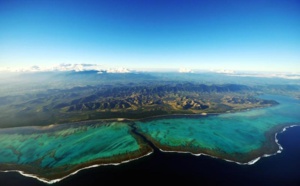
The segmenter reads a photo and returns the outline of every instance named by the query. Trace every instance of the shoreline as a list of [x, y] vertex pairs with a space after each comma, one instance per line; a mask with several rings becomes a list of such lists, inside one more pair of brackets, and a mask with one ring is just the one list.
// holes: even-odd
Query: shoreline
[[[273, 156], [283, 151], [283, 147], [280, 144], [277, 138], [277, 134], [285, 132], [288, 128], [299, 127], [300, 127], [300, 124], [292, 124], [282, 128], [281, 130], [275, 133], [274, 138], [275, 143], [276, 143], [279, 150], [273, 153], [268, 153], [264, 154], [245, 163], [240, 162], [219, 157], [203, 153], [195, 153], [184, 151], [174, 151], [162, 150], [161, 148], [157, 147], [161, 152], [169, 153], [167, 152], [176, 153], [183, 153], [190, 154], [194, 156], [202, 156], [200, 155], [206, 156], [217, 159], [220, 159], [228, 162], [235, 163], [239, 165], [252, 165], [259, 161], [261, 158]], [[0, 170], [0, 172], [17, 172], [22, 175], [26, 177], [30, 177], [38, 180], [47, 184], [53, 184], [63, 180], [64, 179], [76, 174], [80, 171], [82, 170], [103, 166], [111, 166], [109, 165], [117, 166], [121, 164], [127, 163], [150, 155], [154, 152], [152, 151], [142, 156], [135, 158], [127, 160], [122, 161], [118, 163], [96, 164], [84, 167], [77, 170], [67, 175], [60, 178], [54, 179], [47, 179], [34, 174], [27, 173], [21, 170]]]
[[[190, 118], [193, 117], [203, 117], [214, 116], [222, 114], [227, 114], [225, 113], [205, 113], [205, 115], [203, 114], [172, 114], [158, 115], [142, 118], [137, 119], [123, 118], [115, 118], [101, 119], [87, 120], [71, 122], [64, 123], [58, 124], [59, 123], [40, 126], [33, 125], [27, 126], [14, 127], [6, 128], [0, 128], [0, 132], [4, 130], [11, 131], [16, 130], [14, 129], [30, 128], [41, 131], [45, 131], [53, 129], [56, 127], [64, 127], [67, 125], [75, 125], [73, 126], [79, 125], [92, 124], [95, 122], [108, 122], [106, 121], [115, 122], [120, 122], [143, 121], [168, 118], [175, 118], [186, 117]], [[102, 123], [98, 123], [96, 124], [100, 124]], [[229, 113], [234, 113], [232, 112], [231, 112]]]
[[[61, 124], [52, 124], [44, 126], [27, 126], [7, 128], [0, 128], [0, 133], [5, 130], [12, 131], [16, 130], [20, 128], [28, 128], [30, 132], [30, 130], [44, 132], [60, 129], [71, 126], [80, 126], [90, 124], [90, 125], [97, 124], [103, 124], [97, 122], [103, 122], [104, 125], [106, 121], [107, 122], [124, 122], [139, 121], [143, 122], [143, 121], [172, 118], [180, 118], [184, 117], [191, 118], [200, 118], [204, 117], [217, 116], [221, 114], [229, 114], [239, 112], [246, 112], [250, 110], [259, 109], [275, 106], [277, 105], [271, 105], [266, 107], [259, 107], [241, 110], [219, 113], [208, 113], [202, 114], [204, 113], [192, 114], [173, 114], [157, 115], [138, 119], [120, 118], [99, 119], [82, 121], [73, 122]], [[56, 179], [48, 179], [35, 174], [31, 174], [21, 170], [0, 170], [0, 172], [17, 172], [24, 176], [34, 178], [42, 182], [49, 184], [55, 183], [60, 181], [68, 177], [77, 173], [81, 170], [87, 169], [95, 167], [110, 165], [118, 165], [139, 159], [149, 155], [153, 153], [153, 151], [138, 157], [122, 161], [118, 163], [100, 163], [91, 164], [85, 167], [84, 165], [80, 168], [66, 175]], [[284, 132], [288, 128], [298, 126], [300, 126], [300, 124], [284, 126], [280, 131], [275, 132], [275, 142], [279, 150], [273, 153], [267, 153], [257, 157], [245, 163], [237, 162], [239, 161], [234, 161], [229, 159], [211, 155], [204, 153], [198, 153], [198, 154], [190, 152], [184, 151], [168, 151], [160, 149], [154, 142], [154, 144], [160, 151], [164, 152], [187, 153], [197, 156], [203, 155], [208, 156], [214, 158], [221, 159], [230, 162], [234, 162], [241, 165], [250, 165], [254, 164], [258, 161], [263, 157], [268, 157], [280, 153], [283, 149], [279, 143], [277, 139], [277, 134]]]
[[40, 130], [46, 130], [57, 127], [57, 126], [72, 125], [87, 123], [98, 122], [112, 121], [121, 122], [140, 121], [144, 121], [167, 118], [170, 117], [174, 118], [175, 117], [199, 117], [214, 116], [222, 114], [226, 114], [242, 112], [246, 112], [252, 110], [261, 109], [265, 108], [272, 107], [279, 105], [281, 103], [276, 103], [278, 104], [265, 105], [261, 105], [254, 107], [237, 109], [227, 110], [223, 112], [209, 112], [189, 113], [180, 113], [180, 111], [177, 113], [170, 113], [158, 115], [153, 115], [145, 117], [137, 118], [124, 117], [120, 118], [117, 117], [113, 118], [107, 118], [91, 119], [78, 121], [74, 121], [58, 123], [51, 123], [44, 125], [29, 125], [21, 126], [3, 127], [5, 128], [0, 127], [0, 133], [1, 131], [2, 130], [9, 129], [13, 130], [14, 129], [30, 127]]
[[154, 152], [150, 152], [146, 154], [137, 158], [135, 158], [127, 160], [122, 161], [119, 163], [114, 163], [100, 164], [96, 164], [81, 168], [67, 175], [60, 178], [54, 179], [47, 179], [34, 174], [25, 173], [24, 171], [20, 170], [9, 170], [1, 171], [0, 169], [0, 172], [16, 172], [26, 177], [29, 177], [34, 178], [40, 181], [45, 183], [50, 184], [56, 183], [62, 180], [78, 173], [79, 171], [96, 167], [103, 166], [109, 166], [114, 165], [112, 166], [117, 166], [121, 164], [127, 163], [150, 155]]
[[283, 148], [279, 142], [277, 138], [277, 135], [284, 132], [289, 128], [298, 127], [300, 127], [300, 124], [292, 124], [284, 127], [280, 131], [275, 133], [274, 141], [277, 145], [278, 149], [276, 152], [272, 153], [267, 153], [260, 156], [249, 161], [245, 163], [232, 160], [224, 158], [219, 157], [217, 156], [211, 155], [204, 153], [196, 153], [185, 151], [179, 151], [173, 150], [175, 151], [169, 150], [164, 150], [160, 148], [157, 148], [162, 152], [164, 152], [169, 153], [167, 152], [176, 153], [183, 153], [190, 154], [194, 156], [202, 156], [200, 155], [206, 156], [217, 159], [224, 160], [228, 162], [232, 162], [237, 164], [240, 165], [252, 165], [259, 161], [261, 158], [273, 156], [282, 152], [283, 150]]

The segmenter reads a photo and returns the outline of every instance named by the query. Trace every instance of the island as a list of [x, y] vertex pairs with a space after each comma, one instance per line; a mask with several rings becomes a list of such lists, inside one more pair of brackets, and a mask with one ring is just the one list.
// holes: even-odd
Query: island
[[148, 85], [128, 83], [124, 84], [75, 87], [68, 89], [47, 89], [34, 94], [32, 93], [16, 95], [9, 95], [0, 97], [0, 119], [1, 127], [32, 126], [32, 125], [41, 126], [99, 119], [112, 119], [116, 118], [139, 119], [161, 115], [188, 114], [197, 114], [218, 113], [235, 112], [249, 109], [272, 106], [278, 104], [275, 100], [264, 100], [257, 97], [260, 93], [257, 88], [244, 85], [234, 84], [216, 84], [208, 85], [196, 83], [160, 82], [148, 82]]
[[[298, 111], [300, 107], [297, 91], [291, 91], [291, 95], [269, 94], [274, 93], [274, 89], [269, 86], [258, 86], [235, 84], [205, 84], [192, 81], [187, 82], [179, 81], [145, 81], [134, 83], [123, 83], [76, 86], [72, 88], [54, 88], [0, 97], [0, 121], [1, 125], [0, 134], [0, 172], [7, 172], [16, 171], [25, 176], [33, 177], [46, 183], [55, 183], [84, 169], [100, 166], [123, 164], [150, 155], [158, 150], [164, 152], [189, 153], [196, 156], [204, 155], [244, 165], [252, 165], [261, 158], [279, 153], [283, 150], [276, 137], [278, 133], [283, 131], [288, 127], [300, 125], [300, 117]], [[280, 88], [276, 87], [277, 93], [280, 92]]]

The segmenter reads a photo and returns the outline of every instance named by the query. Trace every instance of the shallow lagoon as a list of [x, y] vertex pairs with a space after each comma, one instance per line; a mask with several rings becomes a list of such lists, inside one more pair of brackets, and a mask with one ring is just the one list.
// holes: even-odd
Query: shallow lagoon
[[58, 125], [46, 127], [27, 127], [8, 129], [2, 129], [0, 132], [0, 154], [1, 170], [4, 166], [8, 170], [21, 170], [27, 173], [36, 175], [45, 178], [45, 182], [56, 178], [65, 176], [81, 168], [97, 164], [111, 164], [118, 163], [142, 156], [148, 153], [152, 150], [142, 142], [138, 141], [135, 136], [131, 134], [131, 128], [127, 123], [113, 121], [115, 122], [98, 122]]
[[203, 117], [186, 117], [170, 119], [158, 119], [147, 121], [138, 121], [137, 125], [141, 133], [154, 143], [163, 151], [181, 151], [190, 152], [194, 154], [205, 154], [241, 163], [252, 163], [258, 157], [268, 154], [276, 153], [280, 148], [275, 141], [274, 134], [286, 126], [295, 125], [300, 123], [300, 104], [298, 100], [282, 96], [261, 96], [265, 99], [272, 99], [278, 101], [280, 104], [276, 106], [266, 108], [262, 108], [235, 113], [228, 113]]
[[[58, 181], [62, 178], [82, 168], [98, 165], [117, 164], [138, 158], [149, 154], [153, 151], [149, 145], [150, 141], [163, 151], [189, 152], [197, 155], [204, 154], [240, 163], [252, 164], [261, 156], [268, 154], [273, 154], [280, 151], [280, 147], [275, 140], [275, 134], [280, 131], [285, 127], [298, 124], [300, 123], [300, 101], [294, 99], [282, 96], [273, 96], [269, 95], [262, 98], [267, 99], [272, 99], [277, 101], [281, 104], [273, 107], [256, 109], [237, 113], [229, 113], [216, 115], [202, 116], [158, 117], [150, 119], [137, 121], [97, 121], [73, 124], [57, 125], [45, 127], [28, 127], [5, 129], [0, 129], [0, 156], [1, 170], [22, 170], [25, 174], [38, 177], [43, 181], [52, 183], [54, 180]], [[135, 130], [135, 126], [137, 128], [138, 136]], [[140, 136], [141, 133], [147, 140]]]

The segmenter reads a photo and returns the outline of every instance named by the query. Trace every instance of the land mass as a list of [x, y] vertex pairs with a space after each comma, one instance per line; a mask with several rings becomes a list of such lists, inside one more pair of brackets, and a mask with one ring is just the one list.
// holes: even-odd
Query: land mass
[[278, 104], [275, 100], [264, 100], [257, 97], [259, 89], [244, 85], [234, 84], [224, 84], [220, 85], [216, 84], [209, 85], [194, 83], [181, 83], [169, 82], [157, 84], [151, 83], [144, 85], [131, 83], [118, 85], [106, 85], [75, 87], [68, 89], [49, 89], [39, 93], [33, 94], [26, 94], [0, 97], [0, 122], [2, 128], [9, 127], [56, 124], [89, 120], [118, 118], [137, 119], [161, 115], [182, 114], [200, 114], [215, 113], [234, 112], [254, 108], [271, 106]]
[[[299, 124], [299, 104], [295, 98], [299, 98], [300, 85], [264, 84], [264, 80], [260, 85], [232, 83], [216, 83], [223, 79], [218, 77], [218, 81], [213, 83], [202, 83], [198, 74], [186, 75], [176, 74], [181, 80], [171, 80], [164, 77], [134, 74], [118, 75], [100, 74], [90, 73], [68, 74], [63, 82], [58, 75], [59, 81], [42, 81], [42, 74], [35, 75], [39, 82], [28, 85], [25, 79], [13, 85], [7, 83], [0, 87], [0, 144], [1, 148], [0, 155], [1, 171], [24, 171], [20, 173], [51, 183], [56, 182], [83, 169], [100, 165], [117, 164], [130, 161], [150, 154], [158, 149], [165, 151], [186, 152], [197, 155], [203, 154], [243, 164], [252, 164], [261, 157], [272, 155], [282, 150], [275, 137], [283, 128]], [[290, 98], [279, 96], [262, 96], [266, 94], [288, 94]], [[196, 79], [187, 81], [182, 77]], [[135, 78], [134, 84], [131, 78]]]

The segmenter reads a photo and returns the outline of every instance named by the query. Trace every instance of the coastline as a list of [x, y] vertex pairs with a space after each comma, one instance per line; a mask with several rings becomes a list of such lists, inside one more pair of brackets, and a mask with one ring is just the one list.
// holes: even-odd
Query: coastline
[[[170, 114], [153, 116], [140, 119], [115, 118], [106, 119], [102, 119], [83, 121], [74, 122], [61, 124], [53, 124], [46, 126], [26, 126], [33, 129], [39, 131], [47, 132], [47, 130], [54, 130], [67, 127], [74, 126], [78, 126], [87, 124], [91, 124], [101, 122], [106, 123], [106, 121], [113, 122], [124, 122], [126, 123], [132, 121], [145, 121], [168, 118], [180, 118], [184, 117], [191, 118], [199, 118], [211, 116], [216, 116], [220, 114], [232, 113], [234, 112], [226, 112], [222, 113], [217, 113], [195, 114]], [[290, 127], [299, 126], [300, 124], [293, 124], [289, 125], [287, 124], [282, 128], [274, 133], [272, 133], [272, 145], [274, 141], [278, 149], [274, 152], [270, 153], [265, 153], [249, 161], [245, 162], [238, 162], [226, 157], [210, 155], [204, 152], [195, 153], [186, 151], [174, 151], [162, 150], [158, 145], [154, 143], [156, 147], [160, 149], [163, 153], [164, 152], [189, 153], [196, 156], [204, 155], [207, 156], [224, 160], [230, 162], [234, 162], [241, 165], [250, 165], [254, 164], [263, 157], [271, 156], [281, 152], [283, 149], [279, 143], [277, 139], [277, 134], [283, 132]], [[130, 159], [121, 161], [116, 163], [96, 163], [84, 164], [80, 165], [79, 168], [66, 175], [56, 179], [47, 179], [35, 174], [26, 173], [26, 171], [18, 170], [5, 170], [0, 172], [17, 172], [27, 177], [31, 177], [48, 184], [56, 183], [70, 176], [75, 174], [81, 170], [87, 169], [100, 166], [113, 165], [118, 165], [132, 161], [149, 155], [153, 153], [153, 151], [147, 153], [147, 154]], [[257, 107], [254, 108], [236, 111], [237, 112], [241, 112], [256, 109], [267, 108], [265, 107]], [[4, 128], [2, 129], [12, 130], [16, 129], [15, 127], [13, 128]], [[25, 126], [21, 128], [26, 128]], [[143, 135], [147, 138], [148, 140], [147, 136]], [[275, 135], [275, 140], [273, 139]]]
[[[277, 138], [277, 135], [286, 131], [286, 129], [296, 127], [300, 127], [300, 124], [290, 124], [292, 125], [287, 125], [273, 135], [273, 139], [276, 144], [278, 148], [277, 152], [271, 153], [266, 153], [247, 162], [240, 162], [216, 156], [211, 155], [204, 153], [194, 153], [186, 151], [174, 151], [162, 150], [161, 148], [157, 147], [160, 151], [168, 153], [168, 152], [177, 153], [185, 153], [190, 154], [194, 156], [202, 156], [200, 155], [206, 156], [217, 159], [220, 159], [229, 162], [235, 163], [239, 165], [252, 165], [259, 161], [261, 158], [273, 156], [283, 151], [283, 148], [280, 144]], [[121, 164], [130, 162], [139, 159], [143, 158], [143, 157], [151, 155], [153, 151], [142, 156], [127, 160], [122, 161], [118, 163], [97, 164], [90, 165], [88, 166], [84, 166], [72, 172], [65, 176], [58, 178], [54, 179], [50, 179], [44, 178], [38, 175], [34, 174], [27, 173], [21, 170], [0, 170], [0, 172], [17, 172], [22, 175], [24, 176], [33, 178], [38, 180], [47, 184], [53, 184], [78, 173], [78, 172], [82, 170], [89, 169], [101, 166], [111, 166], [109, 165], [117, 166]]]
[[[283, 147], [280, 144], [277, 138], [278, 133], [282, 133], [287, 130], [285, 129], [296, 127], [300, 127], [300, 123], [297, 124], [291, 124], [283, 125], [280, 127], [276, 126], [275, 128], [282, 128], [279, 130], [275, 130], [278, 131], [273, 134], [273, 133], [269, 132], [267, 133], [271, 133], [273, 137], [271, 140], [271, 141], [267, 139], [263, 146], [259, 149], [258, 149], [254, 151], [264, 152], [260, 154], [262, 155], [256, 156], [250, 156], [247, 161], [242, 162], [225, 157], [213, 155], [207, 153], [201, 152], [201, 150], [198, 151], [200, 152], [196, 152], [177, 150], [165, 150], [157, 145], [157, 142], [154, 142], [152, 141], [155, 145], [161, 152], [164, 152], [169, 153], [167, 152], [176, 153], [185, 153], [190, 154], [196, 156], [200, 156], [202, 155], [218, 159], [224, 160], [229, 162], [233, 162], [240, 165], [252, 165], [254, 164], [262, 158], [265, 157], [269, 157], [277, 154], [282, 152], [283, 151]], [[264, 150], [264, 146], [269, 145], [270, 145], [270, 143], [274, 145], [275, 144], [276, 144], [272, 150], [274, 151], [265, 152]], [[249, 152], [250, 154], [252, 153], [250, 152]]]
[[77, 173], [82, 170], [88, 169], [101, 166], [108, 166], [112, 165], [116, 166], [121, 164], [126, 163], [142, 158], [146, 156], [148, 156], [154, 152], [150, 152], [142, 156], [135, 158], [123, 161], [119, 163], [114, 163], [100, 164], [96, 164], [88, 166], [78, 169], [67, 175], [60, 178], [54, 179], [47, 179], [42, 177], [35, 174], [33, 174], [25, 173], [24, 171], [20, 170], [6, 170], [4, 171], [0, 170], [0, 172], [17, 172], [24, 176], [34, 178], [40, 181], [45, 183], [50, 184], [56, 183], [66, 178], [76, 174]]
[[[139, 149], [121, 154], [116, 154], [109, 157], [99, 158], [78, 164], [68, 164], [56, 167], [41, 167], [34, 163], [32, 164], [17, 164], [12, 163], [2, 164], [0, 172], [17, 172], [28, 177], [38, 178], [37, 179], [46, 183], [52, 183], [57, 182], [67, 177], [76, 173], [81, 170], [97, 166], [106, 165], [117, 165], [138, 159], [153, 153], [153, 149], [147, 144], [138, 136], [132, 133], [132, 127], [128, 126], [130, 129], [128, 135], [131, 135], [136, 141], [139, 145]], [[51, 128], [51, 130], [60, 130], [66, 126], [61, 127], [59, 124], [58, 126], [60, 128]], [[41, 129], [43, 133], [48, 131]], [[36, 132], [29, 129], [29, 132]], [[80, 125], [72, 125], [77, 127]], [[16, 129], [14, 128], [13, 132]], [[71, 126], [67, 126], [68, 128]], [[39, 162], [40, 160], [36, 160]]]
[[60, 123], [61, 122], [55, 123], [51, 123], [44, 125], [37, 125], [17, 126], [0, 128], [0, 132], [5, 129], [9, 129], [13, 130], [14, 129], [32, 127], [33, 129], [42, 130], [46, 130], [54, 128], [60, 126], [71, 125], [82, 124], [86, 123], [91, 124], [94, 122], [107, 122], [105, 121], [114, 122], [120, 122], [141, 121], [146, 121], [160, 119], [168, 118], [185, 117], [191, 118], [194, 117], [200, 117], [213, 116], [223, 114], [236, 113], [240, 112], [244, 112], [257, 109], [261, 109], [271, 107], [278, 105], [279, 104], [272, 104], [274, 105], [259, 106], [247, 108], [237, 109], [227, 110], [223, 112], [206, 112], [192, 113], [188, 113], [177, 111], [175, 112], [177, 113], [171, 113], [147, 116], [147, 117], [136, 118], [124, 117], [106, 118], [92, 119], [76, 121], [72, 121]]

